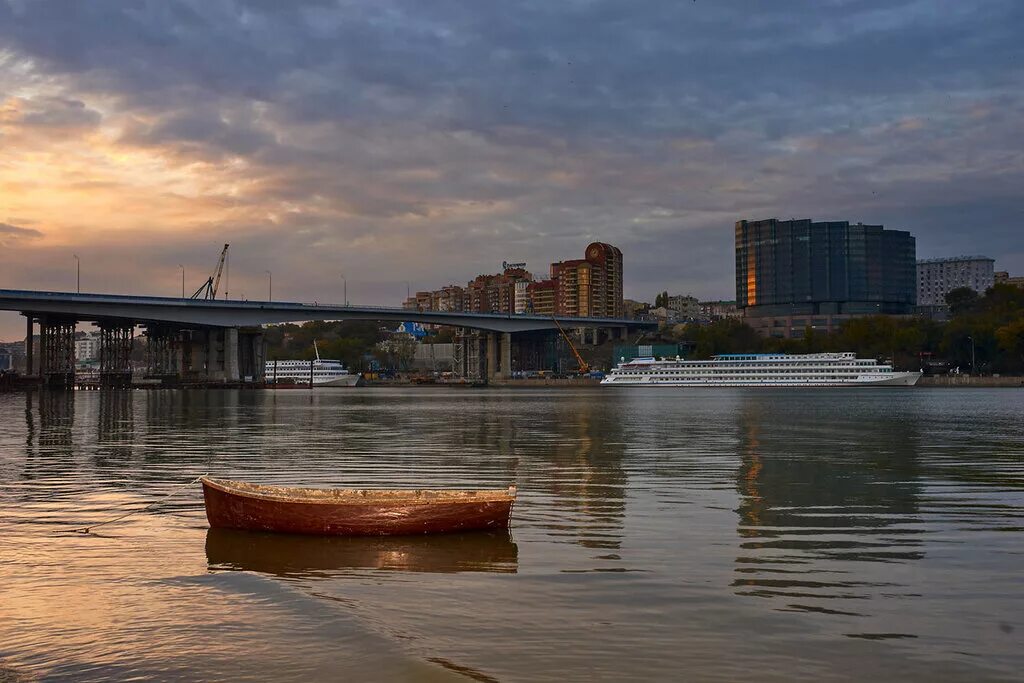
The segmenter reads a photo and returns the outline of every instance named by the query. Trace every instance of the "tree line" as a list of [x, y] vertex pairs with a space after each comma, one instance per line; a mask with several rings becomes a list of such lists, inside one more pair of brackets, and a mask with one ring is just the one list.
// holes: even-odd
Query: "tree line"
[[997, 284], [981, 295], [968, 288], [955, 289], [946, 296], [950, 317], [946, 323], [923, 317], [870, 316], [848, 320], [835, 332], [829, 334], [807, 327], [802, 339], [782, 339], [762, 336], [741, 320], [727, 319], [707, 325], [687, 324], [677, 326], [669, 332], [673, 340], [686, 343], [690, 348], [689, 357], [701, 359], [724, 353], [779, 352], [784, 353], [855, 352], [858, 356], [891, 360], [897, 369], [912, 370], [939, 366], [971, 373], [973, 345], [973, 364], [978, 373], [1024, 374], [1024, 289], [1004, 284]]
[[[369, 370], [370, 360], [375, 360], [381, 368], [409, 370], [418, 343], [410, 337], [394, 333], [377, 321], [314, 321], [300, 324], [287, 324], [268, 326], [264, 331], [267, 348], [267, 360], [311, 360], [315, 358], [314, 342], [321, 358], [341, 361], [350, 371], [359, 372]], [[441, 343], [453, 341], [453, 332], [449, 329], [443, 329], [430, 335], [422, 341], [426, 343]]]

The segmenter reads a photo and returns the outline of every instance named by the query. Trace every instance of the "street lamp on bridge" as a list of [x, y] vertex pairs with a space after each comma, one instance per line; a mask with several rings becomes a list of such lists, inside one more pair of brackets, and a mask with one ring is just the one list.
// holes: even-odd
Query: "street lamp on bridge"
[[268, 276], [268, 301], [273, 301], [272, 292], [272, 274], [270, 270], [265, 271]]
[[76, 283], [77, 293], [81, 293], [80, 284], [80, 259], [77, 255], [73, 254], [73, 257], [76, 261]]

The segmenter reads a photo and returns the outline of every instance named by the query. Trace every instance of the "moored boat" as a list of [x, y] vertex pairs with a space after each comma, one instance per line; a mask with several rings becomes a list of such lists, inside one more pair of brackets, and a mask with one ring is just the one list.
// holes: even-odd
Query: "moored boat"
[[678, 357], [657, 359], [650, 357], [623, 360], [601, 381], [601, 385], [628, 386], [759, 387], [781, 387], [914, 386], [921, 377], [921, 372], [896, 372], [891, 364], [880, 363], [873, 359], [860, 359], [850, 352], [838, 353], [794, 354], [724, 354], [715, 356], [709, 360], [684, 360]]
[[314, 341], [315, 360], [269, 360], [265, 362], [265, 376], [267, 383], [280, 388], [297, 387], [355, 387], [361, 384], [361, 375], [350, 373], [339, 360], [321, 359], [316, 342]]
[[203, 477], [202, 481], [207, 518], [212, 528], [221, 528], [316, 535], [359, 536], [406, 535], [508, 528], [516, 493], [514, 485], [506, 490], [413, 490], [325, 489], [271, 486]]

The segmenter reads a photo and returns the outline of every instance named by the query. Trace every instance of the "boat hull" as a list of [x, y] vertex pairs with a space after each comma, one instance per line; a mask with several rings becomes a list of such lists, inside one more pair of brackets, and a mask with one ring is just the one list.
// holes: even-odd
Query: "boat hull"
[[319, 383], [314, 382], [313, 387], [355, 387], [359, 385], [361, 378], [361, 376], [357, 374], [351, 374]]
[[207, 517], [211, 528], [313, 535], [354, 536], [414, 535], [490, 529], [508, 529], [515, 494], [501, 496], [493, 493], [476, 498], [416, 501], [411, 499], [332, 502], [328, 500], [289, 500], [283, 497], [253, 495], [216, 481], [204, 479], [202, 483]]
[[753, 387], [776, 388], [825, 387], [869, 387], [892, 386], [915, 386], [922, 376], [921, 372], [894, 373], [882, 379], [869, 379], [838, 381], [795, 381], [789, 382], [774, 380], [758, 380], [740, 381], [724, 379], [720, 380], [684, 380], [666, 379], [655, 376], [644, 376], [634, 380], [623, 381], [621, 378], [609, 377], [602, 381], [601, 385], [620, 386], [675, 387]]

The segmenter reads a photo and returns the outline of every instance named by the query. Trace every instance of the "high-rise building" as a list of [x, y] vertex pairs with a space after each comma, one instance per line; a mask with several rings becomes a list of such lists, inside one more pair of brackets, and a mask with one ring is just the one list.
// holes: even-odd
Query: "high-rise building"
[[800, 338], [808, 327], [830, 332], [846, 319], [871, 314], [912, 314], [916, 300], [915, 273], [916, 248], [915, 239], [909, 232], [885, 229], [880, 225], [851, 224], [845, 221], [813, 222], [809, 219], [783, 221], [768, 219], [757, 221], [738, 221], [735, 226], [737, 307], [749, 324], [763, 334], [781, 337]]
[[623, 317], [623, 264], [621, 250], [607, 243], [595, 242], [587, 247], [584, 259], [557, 262], [551, 264], [551, 279], [556, 282], [556, 308], [558, 314], [571, 317]]
[[549, 279], [529, 283], [528, 288], [528, 296], [529, 298], [527, 312], [537, 315], [554, 315], [556, 312], [556, 301], [557, 285], [555, 280]]
[[592, 279], [593, 283], [591, 309], [591, 315], [595, 317], [623, 318], [623, 264], [622, 253], [618, 248], [606, 243], [594, 242], [587, 247], [585, 259], [592, 265]]
[[592, 265], [584, 259], [578, 259], [555, 263], [551, 265], [551, 278], [556, 284], [556, 312], [560, 315], [574, 317], [590, 317], [591, 313], [592, 291]]
[[966, 287], [982, 294], [995, 283], [994, 259], [982, 256], [961, 256], [959, 257], [926, 259], [917, 261], [916, 267], [917, 281], [917, 305], [922, 306], [945, 306], [945, 294], [955, 289]]
[[588, 317], [623, 317], [623, 268], [621, 251], [612, 245], [595, 242], [588, 245], [583, 259], [552, 263], [550, 280], [535, 281], [523, 263], [503, 263], [503, 272], [499, 274], [479, 275], [464, 288], [453, 285], [431, 292], [418, 292], [402, 305], [410, 310], [467, 311], [473, 312], [577, 316]]

